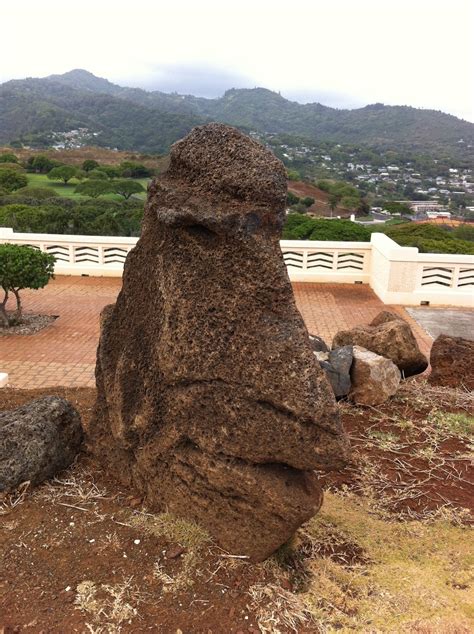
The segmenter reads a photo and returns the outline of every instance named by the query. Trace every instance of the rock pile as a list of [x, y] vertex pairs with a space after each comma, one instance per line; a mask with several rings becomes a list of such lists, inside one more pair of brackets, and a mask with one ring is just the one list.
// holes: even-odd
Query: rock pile
[[58, 472], [69, 466], [79, 451], [83, 438], [83, 433], [79, 414], [66, 399], [49, 396], [31, 402], [14, 410], [0, 412], [0, 491], [14, 488], [27, 481], [34, 485], [54, 476]]
[[356, 345], [361, 346], [377, 354], [390, 359], [394, 362], [406, 378], [422, 372], [428, 367], [428, 361], [419, 348], [416, 339], [407, 323], [396, 314], [388, 311], [383, 311], [367, 326], [357, 326], [353, 329], [337, 333], [332, 344], [333, 349], [347, 345]]
[[96, 367], [98, 398], [88, 440], [92, 451], [117, 478], [139, 491], [153, 510], [164, 509], [204, 525], [223, 548], [258, 561], [265, 558], [290, 537], [299, 525], [319, 510], [323, 496], [314, 469], [328, 470], [342, 465], [347, 446], [336, 411], [333, 393], [313, 353], [304, 324], [297, 310], [279, 245], [286, 198], [286, 172], [281, 162], [259, 144], [229, 126], [212, 124], [196, 128], [183, 140], [173, 146], [169, 171], [150, 186], [141, 239], [126, 261], [122, 290], [115, 305], [104, 311]]

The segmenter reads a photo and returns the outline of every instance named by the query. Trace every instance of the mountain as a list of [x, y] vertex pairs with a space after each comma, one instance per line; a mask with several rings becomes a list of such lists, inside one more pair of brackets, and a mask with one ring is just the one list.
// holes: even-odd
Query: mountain
[[305, 104], [289, 101], [279, 94], [263, 88], [247, 89], [230, 89], [220, 98], [212, 99], [122, 87], [80, 69], [40, 79], [13, 80], [0, 85], [0, 142], [5, 143], [20, 139], [46, 143], [52, 131], [66, 131], [81, 127], [98, 134], [93, 141], [99, 145], [146, 152], [165, 152], [170, 144], [185, 134], [195, 125], [213, 120], [264, 133], [285, 133], [313, 140], [369, 146], [376, 149], [424, 153], [433, 157], [474, 158], [474, 124], [438, 111], [418, 109], [406, 106], [388, 106], [377, 104], [351, 110], [340, 110], [317, 103]]

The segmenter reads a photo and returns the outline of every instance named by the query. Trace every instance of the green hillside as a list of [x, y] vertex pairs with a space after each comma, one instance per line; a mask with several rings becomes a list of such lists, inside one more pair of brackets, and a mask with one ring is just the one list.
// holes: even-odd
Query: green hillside
[[83, 70], [76, 70], [46, 78], [9, 81], [0, 85], [0, 144], [19, 140], [28, 144], [47, 145], [53, 131], [62, 132], [84, 127], [96, 134], [93, 142], [102, 146], [146, 152], [166, 152], [171, 144], [195, 125], [213, 120], [260, 132], [298, 135], [307, 139], [361, 145], [381, 150], [416, 151], [437, 158], [448, 157], [474, 160], [474, 124], [437, 111], [418, 109], [406, 106], [388, 106], [376, 104], [353, 110], [341, 110], [318, 104], [301, 104], [287, 100], [279, 94], [263, 88], [228, 90], [221, 98], [211, 99], [130, 88], [123, 88]]

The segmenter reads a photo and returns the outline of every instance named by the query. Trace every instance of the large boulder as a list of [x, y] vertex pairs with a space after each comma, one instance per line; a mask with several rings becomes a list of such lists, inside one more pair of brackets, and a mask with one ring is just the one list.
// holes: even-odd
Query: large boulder
[[267, 557], [293, 534], [299, 525], [317, 512], [323, 497], [314, 469], [327, 470], [343, 465], [346, 446], [332, 391], [313, 354], [306, 328], [296, 307], [278, 241], [285, 215], [286, 173], [282, 163], [258, 143], [227, 125], [212, 124], [196, 128], [172, 148], [169, 171], [150, 185], [141, 238], [126, 260], [122, 288], [116, 304], [103, 314], [96, 369], [98, 397], [89, 433], [89, 447], [112, 474], [144, 495], [150, 510], [166, 510], [204, 525], [223, 548], [257, 561]]
[[375, 405], [382, 404], [395, 394], [399, 386], [401, 377], [400, 372], [397, 367], [391, 360], [381, 356], [362, 347], [358, 346], [354, 346], [353, 351], [353, 361], [351, 371], [351, 377], [352, 387], [349, 396], [350, 400], [356, 403], [366, 405]]
[[69, 466], [79, 451], [83, 438], [83, 433], [79, 414], [67, 400], [52, 395], [31, 402], [14, 410], [0, 412], [0, 490], [12, 489], [27, 481], [34, 485], [54, 476], [55, 474]]
[[453, 337], [442, 334], [434, 341], [431, 350], [430, 361], [432, 370], [428, 380], [433, 385], [463, 388], [470, 390], [474, 390], [474, 341], [469, 340], [458, 337]]
[[327, 353], [327, 358], [318, 358], [320, 365], [324, 370], [333, 390], [335, 397], [339, 399], [348, 395], [351, 388], [351, 383], [350, 372], [353, 360], [353, 351], [352, 346], [344, 346]]
[[367, 326], [357, 326], [349, 330], [337, 332], [332, 344], [333, 349], [348, 345], [354, 345], [361, 346], [379, 355], [390, 359], [394, 362], [405, 377], [411, 376], [423, 372], [428, 366], [428, 361], [421, 351], [408, 323], [396, 314], [388, 311], [383, 311]]

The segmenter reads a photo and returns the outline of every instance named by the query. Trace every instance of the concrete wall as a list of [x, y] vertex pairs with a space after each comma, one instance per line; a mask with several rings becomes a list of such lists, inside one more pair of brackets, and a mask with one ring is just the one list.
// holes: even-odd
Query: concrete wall
[[[474, 256], [461, 255], [421, 254], [413, 247], [402, 247], [383, 234], [373, 233], [369, 242], [281, 241], [281, 248], [291, 281], [305, 282], [354, 283], [368, 283], [383, 302], [389, 304], [418, 305], [427, 302], [431, 305], [440, 305], [474, 307]], [[17, 233], [8, 228], [0, 228], [0, 243], [25, 244], [55, 255], [56, 259], [55, 273], [62, 275], [121, 276], [126, 257], [139, 238]]]

